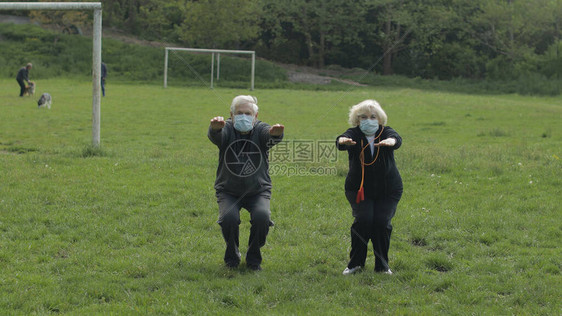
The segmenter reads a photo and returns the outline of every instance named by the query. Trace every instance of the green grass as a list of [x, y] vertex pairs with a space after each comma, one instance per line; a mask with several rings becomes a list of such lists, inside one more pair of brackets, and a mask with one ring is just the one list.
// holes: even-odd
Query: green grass
[[[258, 97], [262, 121], [286, 124], [286, 142], [302, 140], [332, 140], [346, 129], [348, 107], [370, 97], [379, 100], [389, 116], [389, 123], [405, 140], [395, 156], [404, 181], [405, 192], [393, 222], [394, 228], [389, 257], [394, 276], [374, 274], [374, 256], [370, 252], [365, 273], [348, 277], [340, 275], [347, 262], [350, 240], [351, 210], [342, 193], [348, 158], [340, 152], [337, 161], [313, 164], [290, 162], [285, 165], [306, 168], [322, 166], [337, 168], [337, 174], [327, 176], [273, 176], [272, 218], [275, 222], [263, 251], [263, 271], [255, 274], [243, 268], [231, 271], [222, 266], [223, 246], [213, 188], [218, 152], [206, 137], [208, 122], [215, 115], [227, 116], [232, 96], [251, 93], [244, 89], [170, 88], [109, 82], [101, 107], [101, 148], [91, 148], [91, 82], [76, 80], [37, 80], [39, 94], [48, 90], [53, 96], [52, 110], [37, 109], [35, 98], [17, 98], [18, 86], [14, 79], [0, 79], [0, 300], [0, 314], [258, 314], [487, 314], [556, 315], [562, 307], [560, 192], [562, 173], [562, 98], [470, 95], [395, 88], [356, 88], [348, 91], [258, 90], [250, 92]], [[249, 215], [242, 211], [241, 250], [245, 251], [249, 229]]]

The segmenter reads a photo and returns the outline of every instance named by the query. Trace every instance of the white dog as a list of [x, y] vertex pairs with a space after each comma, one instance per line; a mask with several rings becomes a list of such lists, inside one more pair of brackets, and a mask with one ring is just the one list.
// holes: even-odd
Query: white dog
[[48, 93], [43, 93], [38, 101], [38, 108], [45, 107], [46, 107], [49, 109], [51, 108], [52, 98], [50, 94]]

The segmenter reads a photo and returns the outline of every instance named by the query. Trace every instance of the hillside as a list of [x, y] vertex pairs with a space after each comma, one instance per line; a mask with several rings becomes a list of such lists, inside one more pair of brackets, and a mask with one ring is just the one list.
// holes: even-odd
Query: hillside
[[[322, 85], [331, 83], [333, 81], [356, 86], [368, 86], [352, 80], [341, 78], [350, 75], [360, 76], [368, 72], [362, 69], [346, 69], [339, 67], [329, 67], [326, 69], [319, 69], [306, 66], [280, 63], [266, 60], [257, 56], [255, 57], [259, 59], [270, 62], [284, 69], [287, 73], [287, 80], [295, 83], [318, 84]], [[178, 47], [178, 44], [144, 40], [116, 29], [106, 29], [103, 30], [103, 37], [113, 39], [128, 44], [139, 45], [149, 47]]]
[[[89, 45], [88, 38], [91, 34], [91, 30], [87, 29], [79, 30], [84, 36], [62, 34], [58, 32], [56, 26], [44, 25], [39, 26], [28, 18], [4, 15], [0, 15], [0, 22], [7, 26], [8, 30], [0, 31], [3, 41], [14, 41], [20, 40], [24, 43], [13, 43], [18, 47], [24, 47], [25, 52], [31, 52], [35, 47], [29, 47], [30, 37], [38, 40], [44, 44], [41, 49], [37, 49], [39, 54], [52, 53], [46, 51], [49, 46], [56, 46], [65, 41], [72, 42], [76, 41], [75, 37], [82, 37], [83, 46]], [[283, 69], [283, 76], [275, 76], [276, 81], [283, 81], [316, 85], [324, 85], [329, 84], [333, 81], [349, 85], [362, 86], [366, 85], [341, 77], [352, 71], [341, 69], [326, 69], [322, 70], [309, 67], [276, 63], [258, 57], [259, 63], [270, 63], [274, 68]], [[105, 28], [103, 32], [103, 51], [104, 61], [111, 66], [113, 77], [120, 77], [127, 80], [131, 73], [120, 72], [121, 67], [114, 65], [121, 63], [107, 55], [115, 50], [114, 46], [118, 46], [122, 51], [132, 47], [142, 50], [151, 51], [152, 56], [156, 50], [160, 50], [164, 47], [177, 47], [177, 44], [154, 41], [147, 41], [125, 33], [119, 30]], [[19, 64], [25, 64], [28, 59], [38, 59], [37, 54], [31, 54], [26, 60], [20, 58], [18, 65], [14, 65], [10, 68], [17, 69]], [[53, 61], [43, 62], [44, 58], [39, 58], [40, 62], [33, 62], [37, 66], [49, 66], [57, 63]], [[5, 56], [6, 64], [10, 64], [7, 54], [0, 54]], [[155, 77], [146, 78], [141, 79], [157, 80]], [[256, 71], [256, 77], [261, 78], [260, 73]], [[56, 75], [61, 75], [61, 71], [55, 71]], [[86, 53], [85, 49], [81, 54], [76, 55], [82, 55]], [[222, 80], [228, 80], [223, 75]], [[65, 54], [62, 50], [57, 53]], [[70, 52], [65, 55], [74, 55]], [[88, 71], [84, 68], [82, 72]], [[138, 79], [134, 77], [129, 79]]]
[[[473, 80], [457, 78], [449, 81], [433, 80], [400, 76], [382, 76], [363, 69], [347, 69], [337, 66], [329, 66], [323, 69], [272, 62], [258, 56], [256, 61], [255, 88], [273, 88], [345, 90], [361, 86], [404, 87], [483, 94], [510, 93], [537, 95], [560, 95], [562, 87], [558, 80], [546, 80], [538, 75], [509, 81]], [[0, 77], [13, 78], [19, 68], [29, 62], [34, 64], [33, 78], [38, 79], [57, 77], [74, 77], [89, 76], [91, 72], [91, 39], [86, 28], [83, 36], [64, 34], [48, 28], [35, 25], [20, 19], [17, 23], [28, 24], [2, 24], [0, 30]], [[108, 66], [111, 80], [115, 80], [161, 84], [163, 76], [164, 47], [177, 45], [153, 41], [142, 40], [114, 29], [104, 29], [102, 58]], [[169, 85], [207, 86], [211, 67], [208, 54], [176, 54], [169, 67]], [[246, 88], [250, 79], [250, 60], [243, 58], [221, 56], [220, 87]]]

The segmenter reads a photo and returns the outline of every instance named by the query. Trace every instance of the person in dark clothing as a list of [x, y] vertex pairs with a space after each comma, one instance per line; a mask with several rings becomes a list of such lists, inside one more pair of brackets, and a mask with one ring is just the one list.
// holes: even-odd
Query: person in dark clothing
[[24, 79], [29, 85], [30, 83], [29, 76], [29, 72], [32, 68], [32, 64], [28, 63], [25, 67], [23, 67], [19, 70], [17, 74], [16, 79], [20, 87], [20, 97], [23, 97], [25, 92], [26, 86], [24, 82]]
[[403, 192], [403, 186], [401, 177], [394, 160], [394, 151], [401, 146], [402, 140], [398, 133], [387, 125], [387, 115], [375, 100], [366, 100], [350, 108], [349, 123], [354, 126], [336, 138], [336, 145], [339, 150], [347, 150], [349, 158], [349, 170], [345, 182], [345, 195], [351, 206], [354, 219], [351, 229], [351, 243], [350, 260], [342, 274], [347, 275], [360, 271], [365, 265], [369, 240], [372, 241], [375, 257], [375, 271], [392, 274], [388, 264], [388, 254], [392, 229], [391, 220], [395, 214], [396, 209]]
[[239, 249], [239, 237], [240, 209], [245, 208], [250, 213], [251, 221], [248, 249], [246, 255], [246, 265], [253, 270], [261, 270], [262, 257], [260, 248], [265, 245], [267, 235], [273, 223], [270, 218], [270, 203], [272, 183], [269, 174], [268, 150], [282, 140], [284, 132], [284, 125], [276, 124], [272, 126], [257, 120], [258, 112], [257, 99], [252, 96], [241, 95], [233, 99], [230, 110], [230, 118], [226, 120], [220, 116], [211, 119], [207, 137], [219, 148], [219, 160], [216, 174], [215, 187], [219, 213], [218, 223], [221, 227], [226, 246], [224, 261], [227, 267], [235, 268], [240, 264], [241, 256]]
[[102, 95], [105, 96], [105, 82], [107, 74], [107, 69], [106, 64], [102, 62], [101, 65], [101, 83]]

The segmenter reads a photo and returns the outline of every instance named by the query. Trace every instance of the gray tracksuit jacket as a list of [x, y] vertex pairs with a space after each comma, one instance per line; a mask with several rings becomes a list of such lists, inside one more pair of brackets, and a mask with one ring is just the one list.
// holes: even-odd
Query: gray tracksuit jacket
[[271, 136], [269, 132], [270, 125], [257, 120], [249, 134], [242, 134], [234, 129], [232, 120], [229, 118], [226, 122], [225, 127], [218, 131], [213, 131], [209, 126], [208, 137], [219, 149], [219, 161], [216, 175], [215, 188], [217, 193], [224, 192], [236, 196], [251, 196], [257, 194], [264, 193], [270, 195], [272, 186], [269, 174], [269, 165], [268, 152], [271, 147], [282, 141], [284, 135], [278, 136]]

